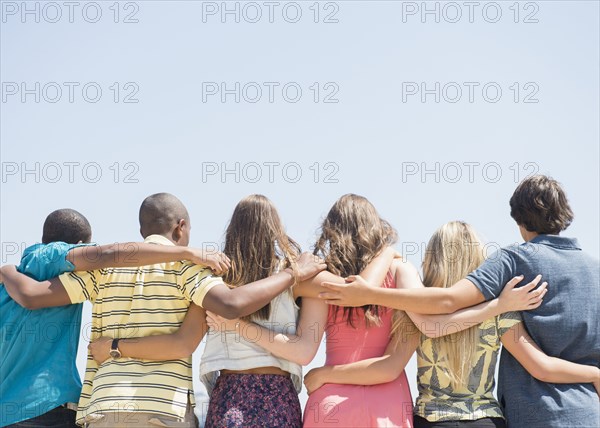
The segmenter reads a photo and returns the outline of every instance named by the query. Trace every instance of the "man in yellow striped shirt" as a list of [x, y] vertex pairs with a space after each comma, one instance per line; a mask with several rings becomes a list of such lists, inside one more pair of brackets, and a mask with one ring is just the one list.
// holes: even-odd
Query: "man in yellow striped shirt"
[[[4, 280], [17, 282], [40, 300], [40, 306], [56, 306], [88, 300], [93, 303], [91, 341], [103, 335], [114, 338], [112, 346], [115, 358], [119, 356], [118, 339], [172, 333], [179, 328], [191, 303], [230, 318], [248, 315], [258, 310], [295, 282], [296, 275], [288, 269], [245, 287], [230, 288], [207, 267], [183, 261], [130, 268], [113, 268], [82, 272], [72, 272], [45, 282], [38, 282], [24, 275], [14, 273]], [[195, 427], [191, 358], [167, 361], [154, 361], [113, 358], [98, 365], [88, 353], [87, 367], [76, 422], [91, 427], [152, 426]], [[147, 243], [188, 246], [191, 221], [185, 207], [174, 195], [161, 193], [146, 197], [140, 209], [140, 230]], [[309, 278], [324, 269], [326, 265], [305, 257], [298, 262], [298, 280]], [[206, 324], [197, 327], [206, 330]]]

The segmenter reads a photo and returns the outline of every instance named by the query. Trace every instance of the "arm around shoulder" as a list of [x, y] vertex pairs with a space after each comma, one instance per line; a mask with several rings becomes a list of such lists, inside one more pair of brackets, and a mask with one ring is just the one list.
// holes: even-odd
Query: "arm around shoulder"
[[48, 281], [37, 281], [17, 271], [15, 266], [11, 265], [2, 267], [2, 272], [5, 288], [8, 293], [18, 304], [27, 309], [36, 309], [67, 305], [72, 303], [68, 294], [59, 278], [53, 278]]

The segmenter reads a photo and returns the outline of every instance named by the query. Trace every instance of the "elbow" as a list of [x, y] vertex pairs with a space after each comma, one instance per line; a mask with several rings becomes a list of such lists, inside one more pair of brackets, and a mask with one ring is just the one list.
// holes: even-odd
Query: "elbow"
[[450, 295], [446, 295], [448, 296], [444, 296], [441, 300], [439, 310], [440, 308], [440, 314], [450, 314], [455, 312], [461, 308], [458, 306], [458, 302]]
[[187, 358], [191, 356], [195, 350], [195, 347], [194, 347], [187, 343], [181, 343], [176, 346], [174, 350], [174, 359], [183, 359]]
[[542, 382], [552, 382], [552, 369], [548, 363], [542, 361], [528, 368], [528, 373], [536, 379]]
[[386, 383], [391, 382], [397, 379], [401, 372], [397, 372], [393, 370], [388, 370], [390, 371], [387, 371], [381, 375], [381, 383]]
[[315, 352], [311, 352], [311, 353], [306, 352], [298, 355], [294, 362], [302, 366], [306, 366], [310, 364], [314, 358], [314, 357], [316, 353]]
[[15, 299], [16, 302], [25, 309], [32, 310], [40, 309], [41, 307], [38, 302], [37, 304], [36, 302], [37, 300], [25, 295], [23, 295], [18, 298], [19, 299]]
[[399, 368], [395, 366], [392, 368], [380, 371], [377, 377], [379, 382], [377, 383], [387, 383], [396, 380], [403, 370], [399, 370]]
[[219, 315], [226, 319], [231, 320], [242, 317], [242, 316], [246, 315], [243, 310], [243, 306], [235, 302], [229, 302], [223, 306], [221, 313]]

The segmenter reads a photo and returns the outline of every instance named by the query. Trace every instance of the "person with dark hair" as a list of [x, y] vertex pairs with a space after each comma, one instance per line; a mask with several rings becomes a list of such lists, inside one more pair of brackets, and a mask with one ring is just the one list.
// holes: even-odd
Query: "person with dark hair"
[[91, 241], [92, 233], [90, 224], [86, 218], [76, 210], [66, 208], [56, 210], [49, 214], [46, 219], [43, 226], [42, 243], [47, 244], [54, 242], [64, 242], [69, 244], [88, 243]]
[[[82, 384], [75, 364], [81, 325], [82, 304], [70, 305], [31, 311], [37, 304], [23, 291], [8, 284], [0, 289], [0, 335], [2, 342], [0, 353], [0, 365], [2, 376], [0, 387], [0, 426], [21, 427], [74, 427], [76, 410]], [[199, 250], [182, 247], [170, 247], [132, 243], [97, 246], [90, 246], [92, 234], [91, 227], [84, 215], [72, 209], [58, 209], [49, 214], [44, 222], [42, 242], [26, 248], [17, 270], [37, 280], [46, 280], [66, 272], [105, 268], [111, 266], [134, 266], [162, 261], [174, 261], [185, 259], [207, 265], [220, 272], [227, 268], [228, 259], [219, 254], [207, 254]]]
[[[538, 175], [527, 178], [520, 183], [510, 199], [511, 215], [518, 225], [524, 243], [503, 248], [493, 255], [464, 279], [447, 288], [407, 289], [384, 289], [372, 287], [359, 277], [347, 285], [323, 283], [330, 290], [319, 295], [329, 303], [344, 306], [361, 306], [367, 304], [376, 304], [416, 313], [449, 313], [498, 297], [506, 283], [518, 275], [529, 282], [541, 273], [548, 284], [547, 293], [541, 306], [521, 313], [523, 327], [513, 340], [525, 341], [528, 333], [534, 341], [547, 355], [580, 364], [597, 367], [600, 360], [600, 337], [598, 303], [600, 295], [599, 261], [582, 251], [576, 239], [559, 236], [573, 221], [573, 214], [564, 191], [558, 182], [547, 176]], [[600, 417], [597, 389], [600, 385], [598, 376], [583, 383], [555, 384], [536, 379], [504, 348], [500, 359], [498, 395], [509, 428], [597, 427]], [[533, 355], [529, 355], [531, 365], [541, 364]], [[541, 294], [538, 288], [530, 293]]]
[[[137, 268], [116, 268], [102, 269], [90, 268], [86, 271], [69, 272], [47, 281], [39, 282], [19, 273], [11, 266], [4, 266], [1, 271], [6, 285], [16, 295], [25, 295], [35, 307], [59, 306], [88, 300], [93, 302], [91, 340], [106, 336], [112, 338], [110, 350], [111, 358], [99, 366], [89, 354], [76, 420], [90, 428], [136, 426], [140, 427], [157, 426], [197, 427], [192, 380], [191, 358], [170, 357], [156, 362], [121, 357], [120, 339], [135, 336], [150, 338], [176, 331], [188, 312], [200, 315], [201, 322], [196, 324], [194, 334], [201, 338], [207, 331], [203, 307], [230, 318], [248, 315], [260, 309], [299, 280], [311, 278], [326, 267], [309, 253], [291, 261], [291, 266], [251, 283], [249, 287], [230, 288], [206, 266], [192, 264], [183, 257], [165, 263], [158, 260], [138, 264]], [[185, 248], [189, 243], [191, 226], [187, 210], [181, 201], [171, 194], [159, 193], [146, 198], [140, 208], [140, 230], [147, 246], [158, 248]], [[123, 341], [123, 352], [127, 351], [127, 344]], [[178, 349], [169, 349], [174, 354]]]

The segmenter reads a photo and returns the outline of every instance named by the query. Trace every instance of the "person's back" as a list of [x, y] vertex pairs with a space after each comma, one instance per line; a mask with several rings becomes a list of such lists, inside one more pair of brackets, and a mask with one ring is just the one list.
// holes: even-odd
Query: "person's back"
[[[600, 360], [600, 317], [597, 304], [600, 297], [599, 261], [580, 250], [575, 239], [551, 235], [539, 235], [527, 243], [504, 250], [511, 253], [510, 259], [514, 261], [516, 271], [525, 275], [526, 281], [541, 271], [549, 286], [544, 302], [538, 309], [522, 312], [523, 320], [532, 338], [547, 354], [580, 364], [597, 365]], [[552, 384], [541, 382], [530, 376], [511, 354], [504, 349], [501, 356], [498, 391], [499, 400], [505, 407], [505, 416], [511, 427], [561, 426], [567, 420], [569, 426], [594, 426], [600, 422], [600, 410], [597, 393], [591, 384]]]
[[[488, 300], [498, 296], [504, 284], [517, 275], [524, 275], [524, 281], [529, 281], [541, 273], [548, 286], [544, 302], [539, 308], [523, 313], [523, 321], [531, 337], [547, 355], [586, 365], [597, 366], [600, 359], [600, 341], [598, 305], [600, 291], [599, 262], [582, 251], [575, 239], [558, 236], [571, 224], [574, 217], [566, 196], [559, 183], [549, 177], [539, 175], [526, 178], [520, 183], [510, 199], [511, 215], [518, 225], [525, 243], [503, 248], [467, 277]], [[545, 383], [535, 379], [504, 349], [501, 355], [498, 384], [498, 396], [510, 428], [591, 427], [600, 424], [600, 410], [597, 394], [592, 384], [561, 384]]]
[[[339, 425], [359, 427], [368, 426], [397, 426], [408, 427], [412, 426], [412, 401], [405, 371], [392, 382], [375, 385], [325, 384], [311, 394], [305, 408], [304, 427], [328, 427], [335, 423]], [[393, 311], [386, 308], [379, 308], [380, 325], [367, 325], [364, 313], [356, 311], [353, 315], [351, 326], [342, 311], [333, 306], [329, 310], [328, 320], [326, 328], [326, 366], [347, 364], [383, 355], [391, 339], [392, 319]], [[394, 277], [389, 272], [381, 287], [388, 288], [396, 288]]]
[[[70, 425], [74, 426], [74, 412], [66, 407], [74, 408], [79, 398], [82, 385], [76, 365], [76, 358], [81, 326], [82, 304], [35, 310], [25, 309], [11, 298], [4, 287], [0, 287], [0, 335], [2, 342], [0, 357], [0, 371], [2, 378], [0, 385], [0, 427], [36, 418], [32, 423], [48, 426], [55, 422], [64, 427], [68, 422], [64, 419], [72, 412]], [[18, 270], [40, 282], [73, 270], [75, 266], [66, 259], [69, 250], [85, 244], [91, 239], [91, 229], [85, 217], [73, 210], [64, 209], [55, 211], [48, 216], [44, 224], [42, 243], [25, 248]]]
[[[246, 339], [241, 335], [222, 332], [215, 332], [208, 335], [200, 366], [200, 378], [206, 387], [207, 393], [211, 395], [221, 370], [234, 370], [238, 371], [252, 369], [259, 367], [277, 367], [284, 371], [289, 373], [298, 394], [302, 389], [302, 369], [300, 365], [285, 359], [277, 357], [255, 343]], [[279, 333], [295, 334], [299, 308], [295, 303], [292, 291], [286, 291], [275, 298], [270, 304], [271, 308], [269, 316], [266, 320], [257, 318], [253, 319], [253, 323], [271, 329], [274, 334]]]
[[[93, 303], [91, 334], [92, 340], [102, 336], [116, 338], [139, 337], [171, 333], [177, 330], [181, 324], [192, 300], [200, 304], [208, 291], [215, 285], [223, 283], [220, 278], [212, 276], [210, 270], [205, 267], [184, 261], [131, 268], [112, 268], [86, 272], [75, 272], [62, 275], [60, 279], [73, 303], [89, 300]], [[149, 361], [130, 359], [110, 359], [99, 365], [89, 356], [78, 412], [78, 422], [96, 420], [96, 414], [127, 412], [145, 413], [183, 419], [193, 405], [193, 394], [191, 358], [167, 361]], [[145, 242], [166, 245], [174, 244], [160, 234], [146, 237]]]
[[[341, 310], [336, 310], [335, 305], [329, 308], [327, 325], [325, 330], [326, 336], [326, 360], [325, 365], [335, 365], [346, 364], [383, 355], [390, 340], [393, 310], [385, 308], [380, 309], [380, 325], [366, 325], [365, 315], [357, 311], [353, 316], [352, 325], [347, 322]], [[392, 274], [388, 273], [382, 287], [387, 288], [395, 288], [395, 283]]]

